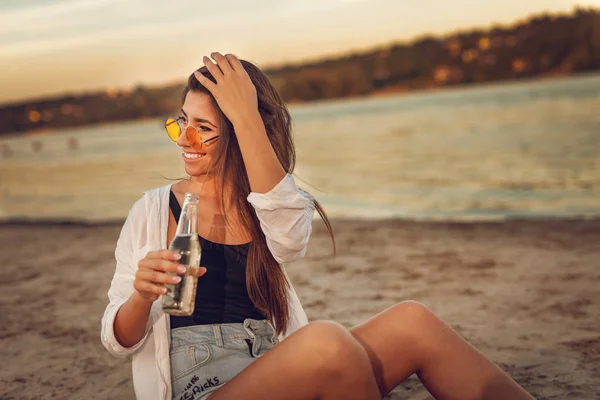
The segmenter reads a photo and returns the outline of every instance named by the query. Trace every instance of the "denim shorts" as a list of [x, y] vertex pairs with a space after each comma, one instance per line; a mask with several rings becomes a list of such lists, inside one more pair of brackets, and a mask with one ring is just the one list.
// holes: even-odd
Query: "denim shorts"
[[243, 323], [233, 323], [182, 327], [171, 330], [171, 343], [170, 350], [172, 391], [174, 400], [205, 400], [213, 392], [230, 380], [259, 357], [279, 343], [277, 336], [271, 324], [266, 320], [245, 319]]

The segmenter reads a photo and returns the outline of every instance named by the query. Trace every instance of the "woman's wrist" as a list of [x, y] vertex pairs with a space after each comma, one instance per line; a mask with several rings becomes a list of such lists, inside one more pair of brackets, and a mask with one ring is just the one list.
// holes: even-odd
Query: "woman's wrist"
[[264, 128], [264, 124], [261, 116], [258, 110], [254, 110], [241, 115], [234, 121], [231, 121], [235, 131], [236, 135], [239, 133], [243, 134], [248, 131], [256, 129], [257, 127]]
[[139, 307], [151, 308], [153, 301], [151, 301], [147, 299], [143, 296], [136, 290], [133, 294], [132, 297], [132, 303], [136, 308]]

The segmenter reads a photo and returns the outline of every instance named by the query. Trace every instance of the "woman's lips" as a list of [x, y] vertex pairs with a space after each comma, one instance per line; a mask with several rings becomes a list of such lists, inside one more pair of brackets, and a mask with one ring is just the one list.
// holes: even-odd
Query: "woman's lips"
[[192, 153], [184, 152], [183, 151], [182, 156], [186, 162], [193, 162], [201, 159], [205, 157], [207, 155], [204, 153]]

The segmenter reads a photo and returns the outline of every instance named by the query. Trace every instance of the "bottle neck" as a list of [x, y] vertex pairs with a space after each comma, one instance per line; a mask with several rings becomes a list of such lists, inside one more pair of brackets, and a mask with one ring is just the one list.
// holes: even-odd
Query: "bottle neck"
[[178, 223], [177, 228], [176, 235], [192, 235], [197, 234], [198, 201], [198, 195], [189, 193], [186, 193], [180, 217]]

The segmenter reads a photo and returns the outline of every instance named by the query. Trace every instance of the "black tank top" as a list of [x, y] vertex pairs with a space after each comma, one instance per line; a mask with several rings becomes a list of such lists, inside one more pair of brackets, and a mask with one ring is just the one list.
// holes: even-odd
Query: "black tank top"
[[[187, 326], [226, 323], [242, 323], [246, 318], [259, 319], [265, 319], [261, 312], [256, 309], [249, 297], [246, 287], [246, 264], [248, 251], [250, 244], [236, 245], [228, 245], [212, 242], [199, 236], [202, 251], [200, 265], [207, 268], [207, 272], [198, 279], [194, 313], [190, 316], [170, 316], [171, 329]], [[172, 190], [170, 196], [170, 209], [177, 222], [180, 218], [181, 208]]]

